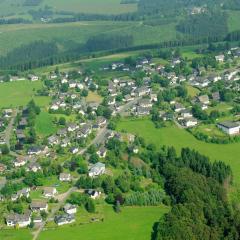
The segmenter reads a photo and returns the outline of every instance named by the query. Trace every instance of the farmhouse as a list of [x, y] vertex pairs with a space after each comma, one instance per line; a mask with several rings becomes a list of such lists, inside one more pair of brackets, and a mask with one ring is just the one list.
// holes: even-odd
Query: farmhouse
[[207, 95], [204, 95], [200, 96], [197, 98], [200, 103], [207, 105], [210, 103], [209, 98]]
[[197, 119], [192, 117], [190, 118], [184, 119], [183, 121], [183, 125], [186, 127], [192, 127], [197, 125], [198, 123]]
[[235, 135], [240, 133], [240, 124], [239, 122], [225, 121], [227, 122], [218, 123], [217, 125], [221, 130], [230, 135]]

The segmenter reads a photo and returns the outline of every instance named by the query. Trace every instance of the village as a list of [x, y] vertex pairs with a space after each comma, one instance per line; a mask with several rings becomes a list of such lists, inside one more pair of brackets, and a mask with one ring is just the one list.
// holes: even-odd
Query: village
[[[0, 163], [1, 187], [0, 204], [3, 209], [2, 222], [9, 227], [24, 227], [33, 226], [40, 231], [45, 227], [48, 222], [53, 222], [57, 225], [71, 224], [77, 221], [78, 202], [84, 205], [89, 212], [94, 212], [94, 202], [109, 199], [108, 191], [98, 184], [89, 184], [80, 182], [85, 176], [90, 182], [105, 176], [114, 179], [114, 166], [118, 165], [116, 160], [111, 153], [122, 144], [126, 144], [129, 153], [137, 156], [141, 149], [139, 145], [139, 137], [128, 133], [118, 132], [115, 125], [119, 118], [150, 118], [159, 129], [167, 124], [174, 124], [178, 127], [190, 132], [199, 140], [216, 142], [239, 141], [240, 127], [239, 107], [240, 69], [236, 62], [235, 67], [224, 67], [217, 70], [213, 68], [198, 67], [188, 70], [184, 58], [173, 51], [167, 64], [159, 64], [149, 57], [143, 56], [138, 57], [134, 63], [129, 63], [131, 59], [125, 59], [125, 62], [112, 62], [107, 66], [103, 65], [98, 70], [98, 74], [110, 74], [111, 78], [104, 81], [95, 78], [95, 74], [85, 69], [78, 69], [67, 72], [58, 68], [44, 77], [33, 73], [25, 76], [10, 76], [1, 78], [1, 82], [26, 80], [33, 81], [43, 81], [46, 87], [36, 94], [46, 94], [51, 97], [51, 102], [46, 111], [37, 106], [35, 102], [31, 101], [25, 106], [13, 109], [5, 109], [1, 110], [0, 127], [0, 142], [1, 156]], [[35, 129], [36, 119], [42, 110], [56, 118], [54, 124], [58, 127], [55, 133], [46, 136], [37, 136]], [[234, 48], [212, 58], [214, 65], [226, 65], [234, 61], [238, 62], [240, 55], [240, 48]], [[206, 132], [198, 132], [201, 126], [210, 131], [210, 125], [219, 135], [206, 136]], [[98, 101], [86, 100], [90, 93], [98, 97]], [[82, 198], [76, 200], [74, 193], [81, 193]], [[46, 179], [53, 178], [54, 185]], [[225, 106], [226, 112], [222, 111], [220, 106]], [[190, 90], [194, 90], [194, 94], [188, 94]], [[230, 100], [236, 104], [229, 104]]]

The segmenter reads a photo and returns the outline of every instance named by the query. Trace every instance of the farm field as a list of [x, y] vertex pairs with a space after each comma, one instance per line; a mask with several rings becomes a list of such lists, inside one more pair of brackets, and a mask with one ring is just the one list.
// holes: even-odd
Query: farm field
[[218, 160], [223, 161], [231, 166], [233, 173], [234, 179], [233, 179], [235, 186], [240, 187], [240, 161], [239, 157], [240, 155], [240, 143], [236, 143], [223, 145], [206, 143], [198, 140], [184, 129], [180, 129], [173, 125], [162, 129], [156, 129], [154, 125], [150, 120], [146, 119], [141, 119], [133, 120], [129, 119], [120, 121], [117, 128], [119, 131], [123, 130], [128, 132], [137, 134], [140, 136], [145, 138], [148, 143], [153, 143], [160, 147], [164, 145], [169, 146], [174, 146], [179, 153], [182, 147], [188, 147], [196, 150], [210, 157], [211, 161]]
[[40, 8], [44, 8], [47, 4], [53, 11], [65, 11], [77, 13], [86, 13], [107, 14], [118, 14], [130, 12], [133, 12], [137, 10], [137, 4], [120, 4], [122, 0], [100, 0], [102, 1], [96, 0], [67, 0], [69, 1], [61, 0], [43, 0], [39, 6], [23, 6], [24, 0], [4, 0], [0, 2], [0, 15], [6, 15], [17, 16], [21, 17], [26, 14], [29, 10], [33, 9], [36, 10]]
[[70, 47], [72, 47], [78, 44], [84, 44], [89, 37], [101, 34], [121, 34], [132, 35], [134, 40], [134, 45], [151, 44], [169, 40], [176, 39], [176, 34], [175, 25], [172, 24], [160, 26], [147, 26], [137, 22], [110, 22], [77, 22], [73, 23], [51, 24], [32, 24], [4, 25], [0, 26], [0, 55], [5, 55], [13, 49], [33, 42], [41, 40], [49, 42], [52, 41], [58, 43], [60, 49], [66, 50]]
[[74, 227], [68, 226], [62, 227], [58, 229], [43, 231], [40, 235], [39, 240], [44, 240], [48, 239], [55, 240], [63, 240], [68, 239], [77, 240], [81, 239], [88, 240], [98, 239], [99, 240], [123, 240], [121, 239], [130, 240], [145, 240], [151, 238], [151, 233], [153, 225], [162, 215], [168, 211], [168, 207], [163, 206], [153, 207], [127, 207], [123, 208], [121, 214], [116, 214], [110, 206], [105, 206], [103, 210], [104, 212], [104, 221], [102, 222], [90, 224], [75, 226]]
[[37, 90], [42, 88], [42, 83], [39, 81], [35, 82], [25, 81], [17, 81], [15, 82], [1, 83], [0, 86], [0, 108], [16, 107], [25, 105], [32, 99], [34, 99], [36, 103], [40, 106], [45, 106], [49, 103], [50, 99], [49, 97], [42, 97], [34, 96], [34, 94]]

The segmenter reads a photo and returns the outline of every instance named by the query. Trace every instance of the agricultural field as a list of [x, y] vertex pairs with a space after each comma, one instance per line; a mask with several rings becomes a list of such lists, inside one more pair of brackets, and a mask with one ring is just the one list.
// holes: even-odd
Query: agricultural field
[[46, 6], [50, 7], [54, 11], [65, 11], [77, 13], [86, 13], [107, 14], [119, 14], [129, 12], [133, 12], [137, 10], [137, 4], [120, 4], [122, 0], [104, 0], [100, 1], [96, 0], [67, 0], [69, 1], [61, 0], [44, 0], [37, 6], [23, 6], [25, 0], [0, 0], [0, 14], [6, 16], [15, 16], [13, 17], [19, 16], [24, 17], [22, 16], [28, 15], [28, 11], [34, 9], [32, 10], [37, 10]]
[[32, 238], [32, 236], [29, 230], [27, 229], [10, 230], [2, 230], [1, 228], [0, 235], [0, 239], [3, 240], [31, 240]]
[[163, 206], [153, 207], [124, 207], [121, 213], [117, 214], [114, 212], [111, 206], [105, 206], [103, 210], [104, 216], [104, 221], [96, 223], [81, 225], [77, 225], [73, 227], [69, 226], [59, 228], [52, 230], [48, 230], [41, 232], [39, 240], [43, 240], [51, 238], [53, 240], [62, 240], [69, 239], [76, 240], [80, 239], [91, 240], [95, 239], [102, 240], [113, 240], [111, 239], [120, 240], [124, 239], [127, 240], [136, 240], [134, 239], [143, 240], [150, 239], [153, 225], [162, 215], [168, 211], [168, 207]]
[[38, 81], [39, 82], [21, 81], [17, 81], [15, 82], [1, 83], [0, 86], [0, 108], [17, 107], [26, 105], [31, 99], [34, 99], [36, 103], [40, 106], [47, 106], [51, 98], [47, 97], [34, 96], [37, 90], [42, 88], [42, 82]]
[[154, 125], [150, 120], [146, 119], [139, 119], [135, 120], [127, 119], [119, 122], [117, 130], [122, 131], [126, 131], [132, 133], [138, 134], [139, 136], [144, 137], [147, 142], [156, 144], [156, 146], [164, 146], [162, 145], [170, 146], [174, 146], [179, 153], [180, 153], [181, 148], [186, 147], [197, 150], [201, 153], [203, 153], [207, 156], [213, 161], [215, 160], [219, 160], [223, 161], [231, 166], [233, 172], [234, 180], [234, 184], [240, 188], [240, 159], [237, 157], [240, 156], [240, 143], [223, 144], [223, 145], [208, 143], [203, 142], [198, 140], [190, 133], [183, 129], [179, 129], [177, 126], [173, 125], [160, 129], [156, 129]]

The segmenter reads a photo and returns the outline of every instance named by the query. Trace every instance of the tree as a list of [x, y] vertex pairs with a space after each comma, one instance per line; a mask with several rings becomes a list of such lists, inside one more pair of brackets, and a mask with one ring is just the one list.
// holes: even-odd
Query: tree
[[85, 205], [86, 210], [90, 213], [94, 213], [95, 211], [95, 205], [92, 199], [88, 199], [88, 200]]
[[58, 122], [59, 124], [60, 125], [65, 126], [66, 124], [66, 119], [64, 117], [60, 117]]

